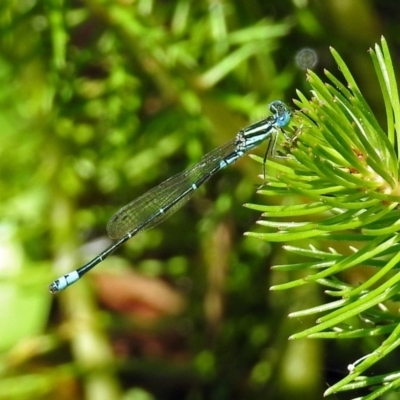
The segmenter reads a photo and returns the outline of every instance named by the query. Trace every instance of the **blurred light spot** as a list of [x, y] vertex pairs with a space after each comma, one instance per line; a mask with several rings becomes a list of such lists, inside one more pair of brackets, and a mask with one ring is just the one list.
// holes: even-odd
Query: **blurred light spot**
[[45, 16], [39, 15], [32, 18], [32, 23], [33, 29], [39, 32], [44, 30], [47, 28], [48, 24], [47, 18]]
[[317, 63], [318, 61], [318, 57], [316, 51], [310, 48], [304, 48], [302, 49], [296, 53], [295, 60], [298, 67], [302, 69], [310, 69], [314, 67]]

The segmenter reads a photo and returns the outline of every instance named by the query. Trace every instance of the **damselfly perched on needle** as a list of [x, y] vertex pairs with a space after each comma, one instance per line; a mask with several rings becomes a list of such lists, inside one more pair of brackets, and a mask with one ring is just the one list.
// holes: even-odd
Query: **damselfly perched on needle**
[[291, 113], [288, 107], [281, 101], [274, 101], [269, 106], [272, 115], [239, 131], [233, 140], [203, 156], [197, 164], [170, 178], [131, 202], [119, 210], [108, 222], [107, 230], [110, 237], [118, 240], [88, 263], [78, 269], [60, 277], [49, 285], [50, 292], [55, 293], [64, 289], [71, 285], [107, 257], [129, 239], [141, 232], [152, 228], [173, 214], [187, 202], [198, 188], [220, 170], [235, 162], [245, 154], [269, 138], [266, 154], [266, 158], [274, 153], [277, 135], [290, 122]]

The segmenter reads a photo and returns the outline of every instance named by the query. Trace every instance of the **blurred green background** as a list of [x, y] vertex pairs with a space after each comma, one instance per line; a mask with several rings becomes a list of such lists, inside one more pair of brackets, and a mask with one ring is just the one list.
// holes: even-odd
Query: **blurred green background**
[[[247, 157], [215, 176], [186, 206], [161, 225], [132, 239], [81, 281], [56, 297], [49, 294], [46, 286], [58, 276], [80, 266], [111, 244], [105, 229], [108, 219], [122, 206], [169, 177], [198, 161], [204, 154], [231, 139], [242, 127], [269, 114], [267, 103], [280, 98], [291, 106], [296, 88], [308, 93], [305, 69], [310, 68], [321, 74], [325, 68], [340, 76], [328, 49], [331, 45], [344, 57], [375, 112], [384, 113], [367, 49], [385, 35], [396, 66], [399, 61], [400, 38], [398, 21], [400, 3], [387, 0], [266, 1], [144, 0], [88, 0], [64, 2], [60, 0], [3, 0], [0, 5], [0, 286], [0, 399], [126, 399], [132, 400], [171, 399], [321, 399], [324, 389], [347, 374], [346, 365], [369, 351], [368, 343], [349, 341], [339, 343], [308, 340], [288, 342], [289, 335], [314, 323], [314, 319], [288, 320], [287, 313], [323, 303], [323, 294], [313, 285], [282, 293], [270, 293], [268, 287], [290, 278], [283, 273], [270, 272], [270, 265], [289, 262], [281, 247], [241, 236], [245, 231], [258, 229], [254, 225], [259, 215], [241, 204], [260, 200], [255, 193], [260, 183], [261, 166]], [[341, 399], [356, 397], [354, 393], [335, 397]], [[271, 203], [287, 200], [272, 197]], [[263, 147], [254, 152], [263, 155]]]

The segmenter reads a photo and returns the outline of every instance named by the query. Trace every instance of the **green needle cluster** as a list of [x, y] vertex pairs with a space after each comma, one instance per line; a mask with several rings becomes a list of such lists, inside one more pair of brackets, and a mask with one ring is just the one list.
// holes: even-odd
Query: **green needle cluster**
[[[384, 124], [375, 116], [345, 63], [333, 48], [331, 52], [347, 84], [325, 71], [328, 82], [324, 82], [313, 71], [308, 71], [308, 80], [311, 87], [311, 100], [299, 91], [295, 103], [298, 107], [294, 120], [294, 139], [290, 146], [290, 154], [285, 162], [268, 160], [266, 182], [259, 192], [263, 195], [282, 195], [285, 205], [246, 205], [263, 213], [259, 223], [264, 230], [247, 234], [270, 242], [296, 242], [285, 246], [286, 250], [305, 262], [295, 262], [273, 267], [282, 271], [293, 271], [294, 280], [274, 286], [272, 290], [282, 290], [314, 282], [326, 288], [326, 293], [332, 300], [324, 305], [290, 314], [294, 317], [323, 313], [314, 326], [296, 334], [291, 338], [353, 338], [381, 336], [380, 345], [359, 363], [353, 364], [349, 376], [327, 390], [326, 394], [374, 385], [373, 398], [400, 387], [400, 378], [392, 374], [374, 378], [360, 377], [361, 373], [400, 345], [400, 317], [386, 308], [387, 301], [398, 301], [400, 288], [400, 222], [399, 155], [400, 112], [398, 92], [393, 66], [386, 42], [382, 37], [381, 43], [369, 51], [379, 81], [386, 112], [386, 120]], [[343, 279], [343, 271], [362, 266], [370, 269], [364, 281], [350, 283]]]

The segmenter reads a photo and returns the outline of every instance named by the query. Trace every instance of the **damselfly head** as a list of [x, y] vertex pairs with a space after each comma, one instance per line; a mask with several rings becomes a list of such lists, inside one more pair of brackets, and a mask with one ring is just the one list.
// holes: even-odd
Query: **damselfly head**
[[274, 115], [276, 119], [276, 124], [281, 128], [282, 128], [289, 124], [291, 117], [291, 112], [289, 108], [281, 101], [277, 100], [279, 101], [274, 101], [269, 105], [270, 110]]

